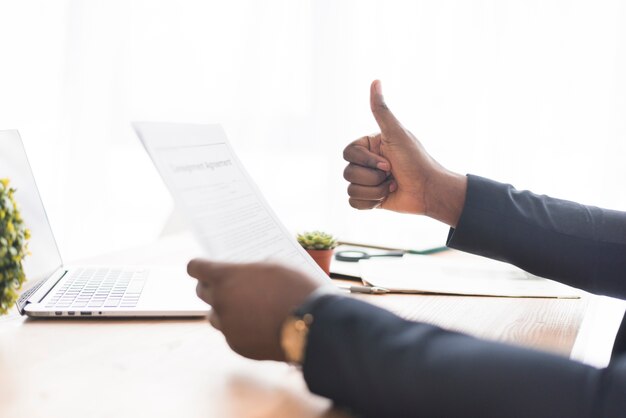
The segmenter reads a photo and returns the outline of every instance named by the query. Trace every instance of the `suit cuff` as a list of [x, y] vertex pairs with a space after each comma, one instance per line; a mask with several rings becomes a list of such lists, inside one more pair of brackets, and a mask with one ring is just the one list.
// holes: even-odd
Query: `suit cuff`
[[450, 228], [446, 243], [448, 247], [471, 253], [482, 255], [487, 257], [498, 258], [499, 254], [496, 250], [491, 252], [490, 248], [497, 249], [506, 231], [502, 228], [489, 227], [496, 221], [494, 214], [502, 213], [505, 209], [500, 196], [504, 195], [511, 186], [481, 177], [468, 174], [468, 183], [465, 203], [456, 228]]

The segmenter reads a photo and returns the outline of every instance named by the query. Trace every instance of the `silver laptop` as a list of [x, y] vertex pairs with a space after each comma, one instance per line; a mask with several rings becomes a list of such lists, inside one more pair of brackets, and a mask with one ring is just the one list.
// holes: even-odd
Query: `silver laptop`
[[158, 266], [151, 267], [137, 266], [68, 266], [63, 264], [18, 131], [0, 131], [0, 178], [8, 178], [16, 191], [15, 197], [20, 207], [24, 221], [31, 233], [29, 244], [30, 255], [23, 261], [27, 280], [26, 289], [20, 297], [16, 306], [21, 314], [36, 317], [60, 318], [73, 317], [80, 318], [103, 317], [153, 317], [206, 316], [211, 308], [197, 297], [195, 291], [195, 281], [187, 276], [183, 266], [170, 267]]

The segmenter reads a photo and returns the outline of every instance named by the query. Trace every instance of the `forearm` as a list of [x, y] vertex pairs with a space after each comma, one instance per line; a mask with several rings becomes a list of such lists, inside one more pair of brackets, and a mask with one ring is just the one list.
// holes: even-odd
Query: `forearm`
[[511, 186], [474, 176], [469, 176], [467, 193], [463, 211], [455, 230], [451, 231], [448, 241], [450, 247], [511, 263], [534, 274], [563, 282], [597, 293], [620, 297], [626, 296], [626, 213], [598, 208], [543, 196], [539, 196], [527, 191], [518, 191]]
[[425, 203], [425, 215], [444, 223], [452, 227], [456, 227], [464, 206], [467, 189], [467, 177], [441, 168], [436, 170], [436, 174], [430, 176], [425, 185], [425, 195], [423, 199]]
[[599, 370], [552, 355], [479, 340], [432, 326], [405, 321], [386, 311], [353, 299], [332, 296], [313, 310], [314, 322], [311, 328], [304, 367], [304, 375], [311, 391], [327, 397], [364, 415], [377, 417], [416, 416], [500, 417], [504, 416], [543, 417], [565, 416], [570, 417], [614, 416], [626, 410], [626, 367]]

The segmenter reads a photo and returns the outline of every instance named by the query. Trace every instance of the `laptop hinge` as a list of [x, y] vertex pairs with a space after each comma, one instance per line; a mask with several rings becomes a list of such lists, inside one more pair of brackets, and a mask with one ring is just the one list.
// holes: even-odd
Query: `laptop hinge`
[[20, 314], [24, 316], [24, 310], [25, 306], [29, 303], [29, 299], [48, 279], [45, 278], [38, 281], [28, 289], [21, 294], [17, 302], [16, 301], [16, 306]]
[[62, 269], [58, 269], [54, 274], [47, 278], [42, 279], [33, 284], [32, 286], [21, 294], [16, 304], [18, 311], [21, 315], [25, 315], [25, 309], [28, 304], [33, 302], [38, 303], [47, 295], [66, 274], [68, 270]]

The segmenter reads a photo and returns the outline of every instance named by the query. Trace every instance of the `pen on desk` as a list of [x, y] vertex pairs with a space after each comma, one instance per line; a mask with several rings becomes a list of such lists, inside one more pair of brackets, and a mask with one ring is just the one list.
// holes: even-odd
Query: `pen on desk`
[[437, 253], [445, 251], [449, 249], [449, 247], [445, 246], [439, 246], [441, 247], [436, 247], [423, 250], [407, 250], [406, 253], [411, 254], [424, 255], [428, 255]]
[[350, 242], [342, 241], [338, 243], [341, 245], [354, 247], [369, 248], [380, 250], [395, 251], [401, 251], [407, 254], [427, 255], [434, 254], [445, 251], [451, 249], [446, 246], [440, 246], [422, 249], [420, 250], [414, 250], [410, 249], [406, 250], [402, 250], [396, 247], [389, 247]]
[[339, 289], [346, 290], [352, 293], [375, 294], [385, 294], [390, 292], [389, 290], [384, 288], [372, 286], [362, 286], [358, 285], [342, 286], [340, 284]]

